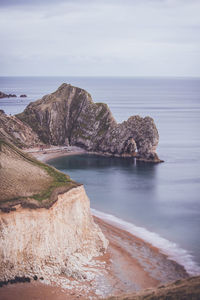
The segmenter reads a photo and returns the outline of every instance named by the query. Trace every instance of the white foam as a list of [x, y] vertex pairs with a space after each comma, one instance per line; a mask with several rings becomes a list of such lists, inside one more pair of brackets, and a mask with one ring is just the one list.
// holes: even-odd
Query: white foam
[[193, 275], [200, 275], [200, 267], [194, 262], [193, 257], [188, 251], [179, 247], [176, 243], [169, 241], [158, 234], [150, 231], [142, 227], [139, 227], [131, 223], [125, 221], [121, 219], [110, 214], [108, 214], [98, 211], [95, 209], [91, 209], [93, 215], [100, 218], [108, 223], [117, 227], [123, 229], [132, 234], [140, 238], [154, 246], [160, 250], [163, 254], [167, 255], [168, 258], [173, 260], [184, 267], [188, 274]]

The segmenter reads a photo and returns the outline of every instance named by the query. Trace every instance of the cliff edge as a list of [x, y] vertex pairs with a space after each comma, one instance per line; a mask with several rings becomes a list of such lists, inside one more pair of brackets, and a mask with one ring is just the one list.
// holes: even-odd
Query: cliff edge
[[54, 276], [71, 277], [80, 279], [88, 276], [83, 267], [90, 261], [92, 257], [101, 255], [104, 253], [108, 243], [100, 229], [94, 222], [90, 212], [89, 200], [86, 194], [83, 186], [72, 181], [69, 177], [53, 168], [40, 162], [28, 155], [24, 153], [14, 146], [5, 141], [0, 140], [0, 199], [0, 280], [2, 284], [8, 280], [15, 278], [20, 278], [26, 276], [33, 278], [34, 276], [41, 277], [45, 279], [56, 280]]
[[47, 144], [58, 145], [68, 144], [82, 147], [88, 151], [111, 155], [122, 156], [134, 156], [141, 160], [156, 162], [161, 162], [156, 153], [156, 149], [159, 139], [158, 131], [152, 118], [148, 117], [143, 118], [139, 116], [133, 116], [121, 124], [117, 124], [110, 111], [107, 105], [103, 103], [94, 103], [89, 93], [82, 89], [64, 83], [53, 93], [45, 96], [41, 99], [29, 104], [23, 113], [15, 116], [30, 126], [38, 135], [42, 142]]

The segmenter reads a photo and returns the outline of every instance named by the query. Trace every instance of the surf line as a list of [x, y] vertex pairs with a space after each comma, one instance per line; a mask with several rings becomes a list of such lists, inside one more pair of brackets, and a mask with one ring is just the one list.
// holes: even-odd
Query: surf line
[[140, 238], [149, 243], [157, 248], [170, 259], [175, 261], [184, 267], [187, 273], [193, 276], [200, 274], [200, 267], [194, 262], [193, 257], [187, 250], [181, 248], [177, 244], [166, 239], [162, 237], [158, 234], [150, 231], [142, 227], [137, 226], [132, 223], [123, 220], [113, 215], [102, 212], [95, 209], [90, 209], [93, 215], [118, 228], [126, 231], [139, 238]]

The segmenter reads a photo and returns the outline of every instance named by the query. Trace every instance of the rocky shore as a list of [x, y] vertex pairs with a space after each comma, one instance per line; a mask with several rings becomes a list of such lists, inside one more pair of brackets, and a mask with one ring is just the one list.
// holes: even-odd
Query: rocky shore
[[[15, 94], [6, 94], [0, 91], [0, 99], [5, 98], [10, 98], [17, 97], [17, 95]], [[26, 94], [22, 94], [18, 97], [22, 98], [26, 98], [28, 96]]]
[[3, 98], [18, 97], [14, 94], [6, 94], [0, 91], [0, 99]]

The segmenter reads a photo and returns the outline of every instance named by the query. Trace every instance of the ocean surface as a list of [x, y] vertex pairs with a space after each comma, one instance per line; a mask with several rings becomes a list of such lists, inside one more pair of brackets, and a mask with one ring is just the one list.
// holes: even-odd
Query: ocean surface
[[84, 184], [93, 209], [93, 213], [122, 226], [131, 232], [141, 237], [156, 246], [183, 265], [192, 274], [200, 273], [200, 78], [143, 78], [79, 77], [0, 77], [0, 90], [6, 93], [27, 94], [28, 98], [18, 98], [0, 99], [0, 108], [9, 114], [21, 113], [28, 103], [54, 91], [64, 82], [83, 88], [90, 92], [95, 102], [104, 102], [108, 104], [116, 120], [120, 122], [132, 115], [150, 116], [154, 118], [161, 138], [157, 150], [159, 157], [166, 161], [161, 164], [152, 164], [137, 162], [131, 159], [110, 158], [91, 155], [82, 155], [58, 158], [48, 162], [68, 174], [74, 179]]

